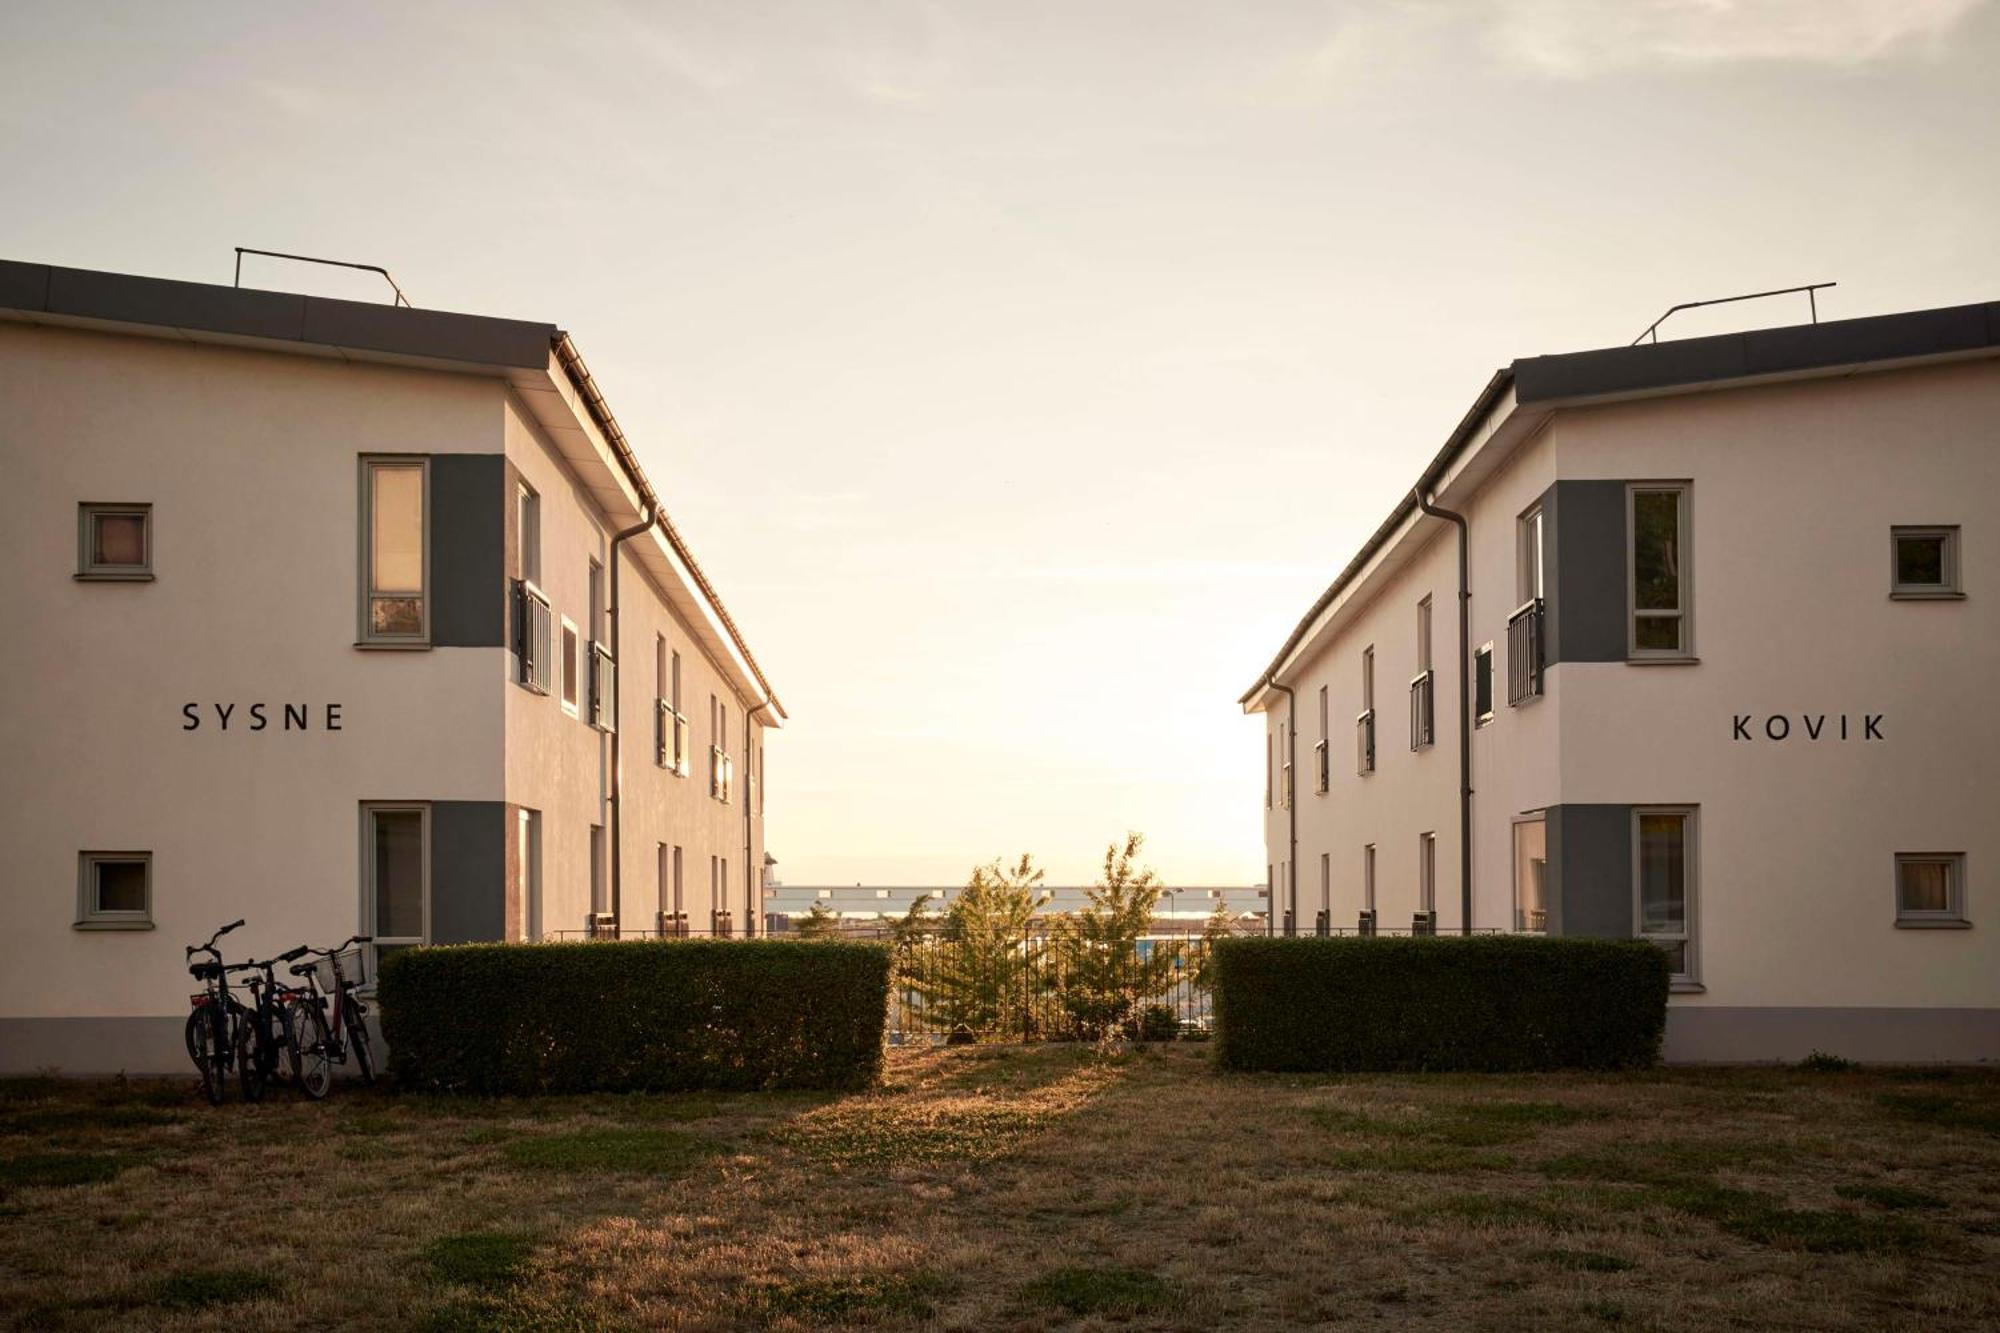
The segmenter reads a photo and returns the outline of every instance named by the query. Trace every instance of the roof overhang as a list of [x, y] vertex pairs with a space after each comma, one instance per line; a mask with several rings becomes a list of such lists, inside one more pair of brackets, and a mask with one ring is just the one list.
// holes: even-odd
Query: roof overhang
[[631, 544], [636, 560], [767, 724], [778, 727], [786, 715], [725, 607], [662, 506], [568, 335], [548, 324], [0, 260], [0, 320], [494, 377], [508, 383], [612, 524], [621, 529], [654, 520]]

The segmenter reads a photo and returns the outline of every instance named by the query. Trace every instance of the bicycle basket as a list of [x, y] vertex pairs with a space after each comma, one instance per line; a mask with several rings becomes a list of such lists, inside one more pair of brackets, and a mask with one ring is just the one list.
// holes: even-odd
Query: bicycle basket
[[[368, 952], [364, 949], [357, 947], [342, 951], [337, 956], [340, 970], [348, 984], [359, 987], [367, 985], [369, 980], [367, 973]], [[315, 963], [318, 983], [322, 990], [331, 993], [337, 984], [334, 972], [332, 958], [321, 956]]]

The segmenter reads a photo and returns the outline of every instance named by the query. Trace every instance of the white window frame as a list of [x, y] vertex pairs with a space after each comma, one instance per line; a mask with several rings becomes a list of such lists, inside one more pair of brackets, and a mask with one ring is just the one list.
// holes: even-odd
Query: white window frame
[[[1626, 487], [1626, 546], [1625, 555], [1628, 661], [1683, 662], [1695, 660], [1695, 592], [1692, 523], [1692, 481], [1684, 480], [1629, 482]], [[1677, 496], [1677, 527], [1680, 569], [1677, 608], [1671, 611], [1658, 610], [1641, 611], [1636, 604], [1636, 556], [1637, 546], [1636, 499], [1640, 493], [1671, 492]], [[1637, 630], [1641, 618], [1677, 618], [1680, 624], [1680, 644], [1674, 649], [1640, 648]]]
[[605, 825], [593, 823], [589, 827], [587, 850], [589, 862], [589, 908], [592, 925], [615, 920], [607, 870], [607, 842]]
[[1545, 551], [1546, 529], [1545, 506], [1538, 501], [1522, 513], [1517, 520], [1517, 605], [1545, 597]]
[[[1891, 597], [1900, 600], [1960, 600], [1964, 598], [1960, 552], [1960, 525], [1897, 525], [1891, 527]], [[1900, 576], [1899, 544], [1905, 538], [1939, 538], [1942, 543], [1943, 582], [1936, 584], [1904, 584]]]
[[524, 480], [517, 483], [516, 507], [517, 519], [518, 577], [539, 591], [541, 587], [541, 541], [540, 498], [538, 492]]
[[539, 941], [542, 937], [542, 844], [540, 811], [519, 806], [516, 824], [516, 890], [518, 901], [516, 907], [519, 938], [524, 941]]
[[559, 617], [556, 653], [561, 671], [559, 697], [562, 711], [572, 717], [580, 717], [580, 702], [583, 691], [581, 676], [584, 639], [577, 626], [567, 615]]
[[1331, 915], [1331, 852], [1322, 852], [1320, 858], [1320, 911], [1326, 914], [1330, 921]]
[[[1492, 723], [1495, 715], [1494, 709], [1495, 687], [1493, 666], [1494, 643], [1490, 641], [1475, 649], [1473, 656], [1474, 687], [1473, 691], [1474, 723], [1476, 729]], [[1479, 705], [1479, 693], [1482, 682], [1485, 688], [1484, 708]]]
[[[429, 455], [363, 454], [359, 460], [359, 620], [357, 644], [368, 647], [411, 648], [430, 648], [432, 569], [432, 525], [430, 521], [431, 468]], [[421, 587], [414, 592], [420, 608], [420, 630], [412, 634], [383, 634], [372, 631], [372, 601], [377, 594], [373, 587], [373, 472], [378, 468], [402, 469], [414, 466], [420, 473]], [[384, 596], [403, 595], [393, 589], [380, 594]]]
[[[431, 851], [432, 845], [432, 808], [429, 802], [390, 801], [363, 801], [361, 805], [360, 835], [361, 885], [361, 933], [370, 936], [368, 977], [371, 985], [378, 974], [379, 948], [383, 945], [422, 947], [430, 942], [432, 921]], [[416, 812], [420, 817], [420, 850], [422, 929], [420, 936], [385, 936], [379, 932], [376, 915], [379, 886], [376, 881], [376, 817], [383, 813], [403, 813]]]
[[[154, 580], [152, 504], [145, 502], [79, 502], [78, 560], [75, 578], [80, 581], [113, 582], [141, 582]], [[98, 563], [93, 557], [96, 520], [104, 517], [131, 517], [140, 519], [143, 556], [138, 564]]]
[[1544, 922], [1540, 929], [1528, 925], [1526, 921], [1518, 839], [1522, 825], [1542, 825], [1545, 868], [1547, 864], [1547, 825], [1546, 810], [1518, 816], [1511, 821], [1510, 842], [1510, 857], [1512, 864], [1514, 929], [1516, 933], [1546, 935], [1548, 910], [1547, 893], [1548, 881], [1545, 869], [1543, 885], [1544, 899], [1543, 904]]
[[[1631, 900], [1634, 937], [1660, 943], [1684, 943], [1684, 969], [1671, 976], [1672, 989], [1700, 991], [1699, 907], [1700, 858], [1699, 807], [1691, 804], [1640, 805], [1632, 807], [1629, 830], [1631, 843]], [[1684, 933], [1677, 935], [1645, 931], [1643, 927], [1641, 818], [1648, 815], [1677, 815], [1683, 817], [1683, 862], [1685, 869]]]
[[[81, 851], [79, 855], [79, 872], [75, 928], [82, 930], [153, 930], [153, 854], [149, 851]], [[97, 907], [97, 868], [108, 863], [138, 863], [144, 866], [144, 906], [136, 911], [104, 910]]]
[[1377, 853], [1376, 844], [1370, 843], [1363, 846], [1363, 895], [1362, 910], [1373, 913], [1377, 910]]
[[[1934, 928], [1963, 929], [1971, 925], [1967, 909], [1966, 870], [1966, 854], [1962, 852], [1898, 852], [1894, 856], [1895, 876], [1893, 886], [1896, 925], [1900, 928]], [[1947, 906], [1939, 911], [1908, 909], [1903, 907], [1901, 872], [1905, 864], [1929, 864], [1942, 863], [1947, 867]]]
[[1436, 832], [1427, 831], [1419, 834], [1418, 912], [1434, 919], [1436, 915]]

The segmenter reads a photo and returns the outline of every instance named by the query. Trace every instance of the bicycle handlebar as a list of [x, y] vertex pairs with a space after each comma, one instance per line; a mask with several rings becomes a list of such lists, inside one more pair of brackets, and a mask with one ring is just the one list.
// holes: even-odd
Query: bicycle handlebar
[[216, 930], [206, 943], [200, 946], [186, 945], [185, 955], [191, 958], [197, 951], [215, 954], [219, 959], [219, 953], [214, 949], [215, 942], [225, 935], [244, 925], [246, 920], [240, 918]]

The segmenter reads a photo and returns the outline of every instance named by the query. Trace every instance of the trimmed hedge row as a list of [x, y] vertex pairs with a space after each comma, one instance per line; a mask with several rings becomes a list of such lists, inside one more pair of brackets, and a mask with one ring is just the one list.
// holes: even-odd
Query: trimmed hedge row
[[876, 1081], [883, 1061], [891, 954], [885, 946], [833, 942], [656, 940], [615, 942], [465, 945], [400, 951], [384, 960], [378, 996], [391, 1071], [400, 1085], [419, 1089], [486, 1094], [856, 1088]]
[[1464, 938], [1236, 938], [1217, 941], [1213, 958], [1216, 1059], [1228, 1069], [1300, 1072], [1439, 1070], [1498, 1071], [1641, 1068], [1657, 1063], [1664, 1027], [1670, 967], [1663, 951], [1649, 942], [1495, 935]]

